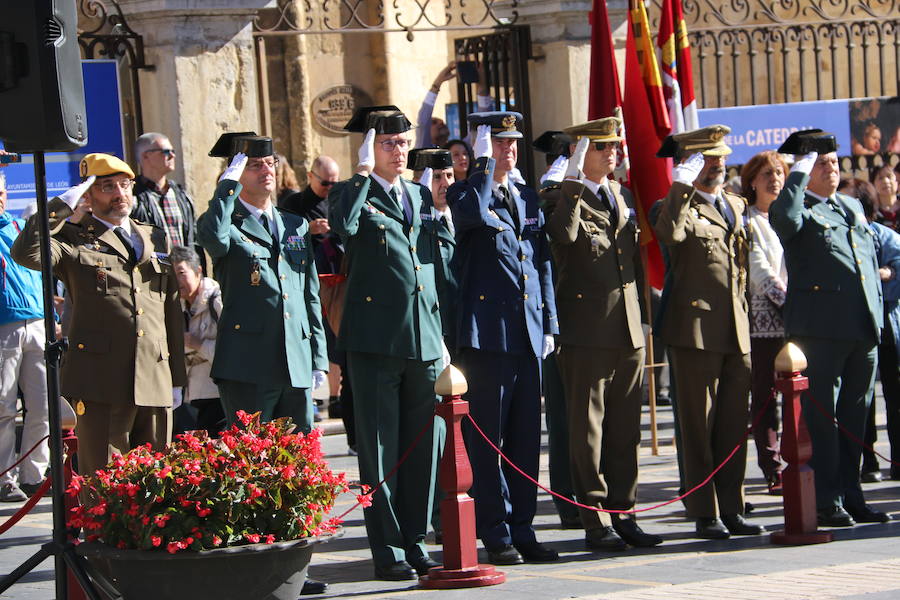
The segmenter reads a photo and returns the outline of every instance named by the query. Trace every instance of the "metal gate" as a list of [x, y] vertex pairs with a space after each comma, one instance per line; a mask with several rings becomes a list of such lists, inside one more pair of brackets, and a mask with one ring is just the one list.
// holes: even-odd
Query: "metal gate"
[[[516, 26], [502, 29], [494, 33], [463, 38], [455, 40], [455, 54], [458, 60], [470, 60], [483, 64], [489, 92], [494, 101], [494, 110], [510, 110], [521, 112], [524, 118], [523, 129], [524, 140], [519, 152], [519, 168], [528, 182], [534, 174], [533, 154], [530, 150], [533, 137], [529, 90], [528, 61], [532, 58], [530, 31], [527, 26]], [[457, 87], [460, 112], [460, 133], [464, 137], [468, 134], [467, 115], [476, 109], [477, 83], [465, 84], [457, 78]]]

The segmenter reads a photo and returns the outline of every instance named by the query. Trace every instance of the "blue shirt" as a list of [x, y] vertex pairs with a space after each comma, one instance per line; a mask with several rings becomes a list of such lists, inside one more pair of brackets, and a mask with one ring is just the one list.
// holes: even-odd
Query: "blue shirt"
[[13, 261], [10, 256], [10, 248], [24, 226], [24, 220], [15, 219], [8, 213], [1, 213], [0, 218], [0, 325], [12, 322], [43, 317], [43, 305], [42, 280], [40, 272], [26, 268]]

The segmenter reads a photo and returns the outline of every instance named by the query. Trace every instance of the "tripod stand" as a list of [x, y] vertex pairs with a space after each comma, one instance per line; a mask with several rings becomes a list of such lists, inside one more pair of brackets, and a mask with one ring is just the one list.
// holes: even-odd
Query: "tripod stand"
[[67, 539], [63, 465], [63, 448], [59, 399], [59, 367], [62, 354], [66, 346], [66, 339], [57, 339], [55, 332], [54, 309], [54, 297], [49, 224], [47, 209], [47, 195], [45, 157], [43, 151], [35, 151], [34, 156], [34, 167], [37, 197], [37, 207], [41, 238], [40, 248], [42, 272], [44, 318], [47, 341], [45, 351], [48, 409], [50, 433], [49, 437], [53, 534], [51, 541], [45, 544], [32, 556], [0, 581], [0, 594], [6, 590], [50, 556], [54, 557], [56, 600], [68, 600], [68, 566], [90, 600], [102, 600], [85, 571], [84, 560], [75, 553], [73, 544]]

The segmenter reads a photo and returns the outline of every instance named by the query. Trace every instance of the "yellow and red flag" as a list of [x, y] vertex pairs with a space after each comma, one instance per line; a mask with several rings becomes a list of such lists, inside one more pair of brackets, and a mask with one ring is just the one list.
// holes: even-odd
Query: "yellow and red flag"
[[657, 44], [661, 51], [661, 63], [663, 90], [673, 134], [699, 128], [696, 99], [694, 93], [690, 48], [681, 0], [663, 0], [662, 5]]

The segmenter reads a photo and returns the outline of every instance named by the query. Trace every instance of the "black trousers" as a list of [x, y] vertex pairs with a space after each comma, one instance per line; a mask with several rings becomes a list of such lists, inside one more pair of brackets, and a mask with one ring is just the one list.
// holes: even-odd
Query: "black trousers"
[[[882, 333], [882, 340], [878, 347], [878, 367], [886, 410], [888, 438], [890, 443], [890, 459], [895, 463], [900, 463], [900, 368], [898, 368], [898, 350], [895, 343], [894, 333], [889, 319], [889, 315], [885, 314], [884, 327]], [[868, 447], [873, 447], [877, 440], [877, 429], [875, 423], [875, 402], [874, 392], [867, 420], [865, 442]], [[862, 472], [871, 472], [879, 470], [879, 464], [874, 452], [868, 449], [863, 449]], [[900, 466], [894, 466], [894, 471], [900, 470]]]

